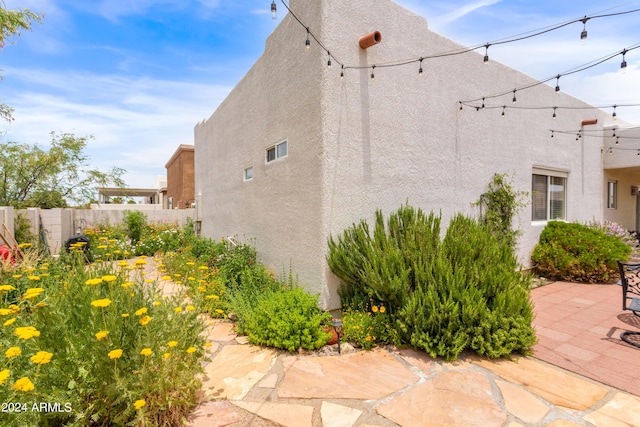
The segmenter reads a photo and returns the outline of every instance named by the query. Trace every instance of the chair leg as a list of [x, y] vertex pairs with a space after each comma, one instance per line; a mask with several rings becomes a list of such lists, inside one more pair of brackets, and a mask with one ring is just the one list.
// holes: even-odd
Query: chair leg
[[620, 339], [625, 342], [633, 346], [640, 348], [640, 332], [627, 331], [620, 333]]

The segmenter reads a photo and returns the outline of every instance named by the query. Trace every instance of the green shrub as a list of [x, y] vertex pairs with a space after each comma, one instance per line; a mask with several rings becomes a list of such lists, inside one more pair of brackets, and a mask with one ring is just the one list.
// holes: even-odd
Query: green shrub
[[617, 259], [627, 260], [632, 248], [616, 237], [607, 235], [602, 231], [577, 223], [568, 223], [555, 221], [549, 222], [541, 234], [538, 244], [533, 251], [532, 258], [539, 273], [550, 279], [592, 283], [602, 283], [610, 282], [617, 277]]
[[372, 305], [369, 311], [349, 310], [343, 311], [341, 318], [343, 325], [344, 334], [342, 340], [353, 343], [367, 350], [372, 349], [375, 345], [382, 344], [387, 344], [400, 345], [400, 341], [398, 332], [393, 326], [393, 319], [386, 310], [385, 305]]
[[328, 326], [331, 318], [330, 314], [319, 309], [317, 303], [317, 296], [311, 295], [301, 288], [283, 288], [282, 290], [270, 293], [260, 298], [253, 310], [244, 314], [243, 330], [248, 336], [249, 342], [259, 345], [264, 345], [282, 349], [292, 352], [299, 349], [314, 350], [325, 345], [332, 334], [323, 331], [323, 327]]
[[144, 226], [147, 224], [147, 217], [145, 213], [141, 211], [128, 211], [128, 210], [124, 212], [124, 222], [132, 245], [136, 245], [140, 239], [142, 235]]
[[528, 292], [530, 279], [518, 272], [517, 260], [509, 243], [504, 239], [499, 239], [493, 230], [473, 219], [458, 215], [452, 219], [444, 239], [440, 239], [440, 218], [405, 205], [389, 217], [386, 229], [380, 211], [377, 216], [373, 239], [364, 220], [346, 230], [337, 242], [330, 237], [327, 260], [331, 268], [343, 281], [339, 295], [348, 302], [350, 310], [367, 310], [367, 304], [384, 305], [389, 316], [389, 324], [398, 331], [399, 341], [426, 350], [430, 355], [454, 359], [466, 348], [491, 357], [500, 357], [516, 351], [526, 354], [535, 342], [535, 334], [531, 325], [533, 314]]

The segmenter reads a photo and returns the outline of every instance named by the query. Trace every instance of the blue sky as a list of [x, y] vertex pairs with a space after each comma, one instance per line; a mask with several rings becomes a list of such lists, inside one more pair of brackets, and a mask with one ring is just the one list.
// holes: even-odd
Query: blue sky
[[[8, 9], [27, 8], [46, 14], [42, 24], [36, 24], [31, 32], [25, 32], [0, 52], [0, 72], [4, 79], [0, 84], [0, 101], [15, 108], [14, 122], [0, 124], [5, 140], [46, 146], [51, 131], [93, 135], [87, 150], [92, 166], [105, 171], [116, 165], [128, 171], [124, 178], [130, 187], [151, 187], [157, 175], [165, 175], [164, 166], [179, 144], [193, 144], [193, 128], [197, 122], [209, 116], [262, 53], [266, 39], [285, 14], [285, 7], [278, 1], [278, 20], [271, 20], [269, 0], [4, 0]], [[399, 4], [426, 18], [431, 29], [463, 45], [478, 45], [593, 14], [619, 12], [640, 8], [640, 1], [606, 0], [584, 0], [580, 2], [517, 0], [396, 0]], [[580, 42], [581, 22], [520, 42], [490, 47], [490, 57], [539, 79], [544, 79], [636, 44], [640, 43], [640, 12], [616, 17], [593, 19], [587, 22], [588, 37], [585, 44]], [[561, 78], [561, 90], [595, 105], [640, 104], [640, 48], [626, 54], [627, 72], [620, 72], [621, 56], [584, 72]], [[618, 117], [640, 126], [640, 107], [617, 109]]]

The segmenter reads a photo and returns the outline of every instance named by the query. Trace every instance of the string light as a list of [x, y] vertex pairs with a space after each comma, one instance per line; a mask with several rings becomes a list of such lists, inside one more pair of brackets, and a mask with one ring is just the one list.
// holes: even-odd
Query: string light
[[615, 144], [618, 145], [619, 143], [619, 136], [617, 136], [616, 139]]
[[505, 116], [505, 112], [506, 106], [503, 106], [502, 112], [501, 115], [504, 116]]
[[552, 117], [555, 121], [556, 117], [556, 111], [557, 107], [554, 106], [553, 109], [553, 113]]
[[638, 149], [637, 156], [640, 156], [640, 149]]
[[462, 102], [459, 101], [459, 111], [462, 111], [463, 110], [463, 106]]
[[342, 80], [344, 77], [344, 65], [341, 65], [341, 69], [340, 76]]
[[271, 7], [272, 20], [273, 19], [277, 19], [277, 7], [275, 1], [276, 0], [272, 0]]
[[488, 63], [489, 59], [488, 53], [488, 49], [490, 46], [490, 44], [488, 43], [484, 45], [485, 49], [485, 55], [483, 61], [485, 64]]
[[621, 70], [626, 71], [627, 63], [625, 59], [625, 56], [627, 52], [627, 49], [623, 49], [622, 54]]
[[305, 44], [307, 52], [308, 51], [310, 50], [310, 38], [309, 40], [310, 31], [308, 27], [306, 27], [307, 32], [307, 36]]
[[516, 89], [513, 90], [513, 95], [512, 102], [514, 105], [517, 101], [516, 96]]
[[559, 80], [561, 76], [559, 73], [556, 77], [556, 84], [555, 91], [557, 94], [560, 90], [559, 84]]
[[375, 79], [374, 70], [376, 67], [375, 63], [373, 66], [372, 64], [371, 71], [371, 75], [370, 77], [372, 81]]
[[483, 97], [482, 102], [481, 108], [484, 109], [485, 108], [485, 104], [484, 99]]
[[616, 110], [617, 104], [616, 106], [614, 103], [613, 108], [612, 118], [615, 120], [617, 119], [617, 115]]
[[583, 24], [584, 25], [580, 37], [583, 42], [587, 39], [586, 22], [591, 18], [587, 18], [586, 14], [584, 18], [580, 20]]
[[420, 59], [420, 63], [418, 72], [419, 76], [422, 76], [423, 72], [422, 63], [424, 58], [421, 57]]
[[327, 52], [328, 56], [327, 67], [330, 68], [332, 64], [331, 57], [331, 56], [330, 52]]

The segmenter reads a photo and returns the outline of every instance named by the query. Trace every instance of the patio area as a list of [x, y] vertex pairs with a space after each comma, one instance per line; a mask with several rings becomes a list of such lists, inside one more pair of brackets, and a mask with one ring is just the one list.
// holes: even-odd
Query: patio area
[[535, 306], [534, 311], [536, 316], [534, 322], [539, 343], [534, 347], [534, 357], [554, 365], [640, 397], [640, 373], [637, 362], [640, 355], [640, 349], [632, 346], [620, 340], [620, 334], [627, 330], [640, 332], [640, 319], [631, 312], [622, 310], [622, 291], [620, 286], [614, 284], [602, 285], [555, 282], [532, 290], [531, 296]]

